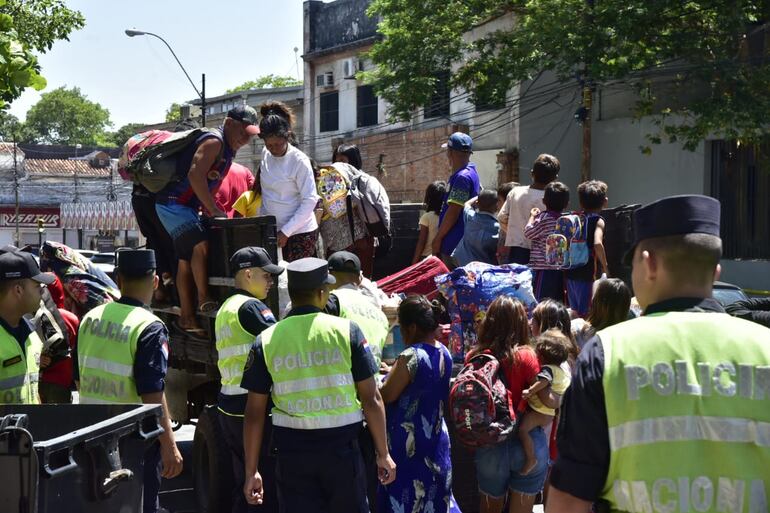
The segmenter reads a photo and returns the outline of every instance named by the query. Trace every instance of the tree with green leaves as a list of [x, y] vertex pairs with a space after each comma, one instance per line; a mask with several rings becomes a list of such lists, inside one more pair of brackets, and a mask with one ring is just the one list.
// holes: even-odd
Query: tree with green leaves
[[63, 0], [5, 0], [0, 6], [0, 13], [10, 16], [13, 20], [14, 27], [21, 43], [28, 48], [36, 52], [44, 53], [51, 49], [56, 40], [69, 40], [69, 36], [72, 32], [81, 28], [85, 25], [85, 19], [80, 12], [68, 8]]
[[39, 143], [73, 145], [79, 143], [85, 145], [106, 145], [109, 141], [105, 130], [112, 125], [109, 118], [109, 111], [98, 103], [90, 101], [77, 87], [68, 89], [64, 86], [43, 94], [38, 102], [30, 108], [26, 115], [26, 129], [33, 141]]
[[296, 86], [302, 85], [303, 81], [287, 76], [278, 76], [271, 74], [256, 78], [258, 79], [248, 81], [234, 88], [227, 90], [225, 94], [230, 94], [241, 91], [252, 89], [277, 88]]
[[[469, 91], [473, 99], [501, 99], [510, 88], [545, 71], [552, 71], [563, 83], [599, 88], [609, 84], [623, 85], [636, 92], [635, 117], [654, 116], [659, 131], [648, 136], [651, 142], [680, 141], [690, 150], [711, 134], [755, 143], [766, 134], [770, 110], [770, 60], [767, 56], [770, 26], [770, 0], [658, 0], [372, 0], [368, 15], [380, 18], [379, 31], [384, 37], [368, 53], [377, 68], [362, 75], [391, 106], [391, 116], [398, 119], [410, 118], [417, 107], [427, 104], [436, 88], [437, 77], [451, 69], [451, 86]], [[514, 18], [511, 28], [496, 30], [474, 41], [462, 36], [482, 23], [511, 13]]]
[[165, 122], [177, 122], [181, 120], [181, 105], [175, 102], [170, 105], [166, 111], [165, 116]]
[[111, 146], [121, 147], [129, 138], [138, 133], [146, 125], [141, 123], [130, 123], [120, 127], [117, 131], [106, 134]]

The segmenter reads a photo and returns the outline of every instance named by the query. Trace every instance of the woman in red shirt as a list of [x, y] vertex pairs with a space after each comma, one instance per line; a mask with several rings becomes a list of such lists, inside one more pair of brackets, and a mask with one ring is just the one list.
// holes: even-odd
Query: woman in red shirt
[[[524, 477], [517, 473], [525, 464], [525, 456], [518, 438], [513, 435], [499, 445], [478, 448], [475, 457], [478, 484], [481, 494], [480, 513], [501, 513], [506, 496], [510, 492], [510, 512], [515, 513], [531, 513], [536, 495], [542, 490], [547, 473], [548, 459], [548, 441], [541, 427], [531, 431], [538, 465]], [[533, 349], [529, 344], [529, 328], [526, 310], [522, 303], [510, 296], [500, 296], [491, 303], [479, 328], [477, 347], [469, 353], [468, 358], [480, 352], [492, 353], [501, 363], [507, 385], [511, 393], [512, 401], [518, 412], [524, 412], [527, 402], [522, 400], [522, 392], [534, 382], [541, 366]]]

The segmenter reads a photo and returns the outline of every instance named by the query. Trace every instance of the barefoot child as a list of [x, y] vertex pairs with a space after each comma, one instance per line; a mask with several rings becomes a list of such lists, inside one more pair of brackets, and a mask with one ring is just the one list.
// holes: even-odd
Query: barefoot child
[[[529, 433], [535, 427], [546, 427], [551, 424], [555, 415], [555, 409], [544, 406], [541, 399], [551, 393], [562, 396], [570, 384], [571, 377], [567, 361], [571, 344], [570, 340], [559, 329], [549, 329], [536, 340], [535, 350], [541, 365], [541, 370], [536, 378], [536, 382], [522, 393], [522, 398], [528, 400], [529, 406], [518, 429], [518, 433], [525, 455], [526, 460], [520, 474], [525, 476], [538, 464], [534, 451], [534, 445]], [[547, 390], [550, 384], [551, 390]]]

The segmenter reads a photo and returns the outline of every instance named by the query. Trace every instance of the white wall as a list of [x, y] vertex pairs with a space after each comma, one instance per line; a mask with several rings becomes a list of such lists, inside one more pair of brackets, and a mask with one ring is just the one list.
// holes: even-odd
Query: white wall
[[687, 151], [679, 144], [668, 144], [652, 145], [652, 155], [644, 155], [638, 147], [647, 145], [645, 134], [654, 133], [655, 128], [650, 119], [646, 118], [634, 123], [628, 117], [604, 121], [595, 121], [593, 125], [592, 138], [592, 176], [608, 183], [611, 206], [635, 203], [645, 204], [669, 195], [684, 194], [708, 194], [709, 184], [707, 180], [707, 160], [705, 156], [705, 143], [701, 143], [694, 152]]

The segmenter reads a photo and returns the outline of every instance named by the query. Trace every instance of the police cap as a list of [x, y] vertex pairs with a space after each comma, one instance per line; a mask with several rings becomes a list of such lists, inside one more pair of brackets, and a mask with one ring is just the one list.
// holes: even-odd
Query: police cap
[[624, 257], [624, 263], [630, 266], [633, 259], [633, 255], [638, 242], [648, 239], [695, 233], [720, 236], [720, 204], [718, 200], [707, 196], [699, 195], [680, 195], [663, 198], [636, 210], [633, 217], [634, 231], [634, 243]]
[[324, 285], [337, 283], [335, 278], [329, 274], [328, 265], [326, 261], [318, 258], [302, 258], [288, 264], [287, 269], [288, 288], [296, 290], [312, 290], [320, 288]]
[[156, 269], [156, 262], [154, 250], [148, 249], [142, 250], [126, 250], [118, 251], [116, 258], [117, 262], [116, 269], [119, 274], [129, 277], [142, 277], [153, 273]]
[[361, 266], [360, 259], [353, 253], [345, 251], [338, 251], [330, 256], [328, 262], [329, 271], [334, 272], [357, 274], [361, 272]]
[[16, 251], [8, 251], [0, 254], [0, 281], [20, 279], [31, 279], [42, 284], [49, 285], [55, 281], [55, 275], [50, 273], [42, 273], [37, 262], [31, 253]]
[[244, 247], [235, 252], [230, 259], [231, 271], [234, 276], [241, 269], [254, 268], [261, 268], [266, 272], [273, 275], [279, 275], [285, 270], [277, 265], [273, 264], [266, 250], [260, 247]]

